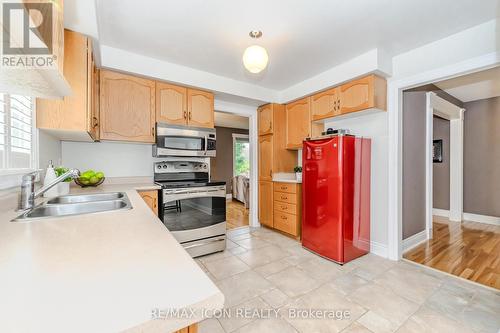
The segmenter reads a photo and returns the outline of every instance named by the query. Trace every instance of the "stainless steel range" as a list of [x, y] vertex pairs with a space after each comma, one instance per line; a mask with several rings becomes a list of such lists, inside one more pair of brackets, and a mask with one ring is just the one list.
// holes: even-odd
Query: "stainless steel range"
[[224, 250], [226, 246], [226, 189], [225, 182], [210, 181], [209, 165], [205, 162], [191, 161], [165, 161], [155, 163], [154, 179], [156, 184], [160, 185], [162, 189], [159, 214], [164, 224], [192, 257], [196, 257]]

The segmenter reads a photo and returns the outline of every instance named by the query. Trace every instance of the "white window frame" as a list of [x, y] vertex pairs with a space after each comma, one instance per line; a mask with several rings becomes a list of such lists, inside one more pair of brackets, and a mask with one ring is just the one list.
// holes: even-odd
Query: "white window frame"
[[[39, 170], [39, 154], [38, 135], [38, 131], [36, 125], [36, 99], [32, 96], [33, 100], [32, 120], [31, 155], [31, 168], [4, 168], [0, 169], [0, 190], [10, 188], [21, 185], [22, 175]], [[6, 117], [5, 121], [6, 125], [6, 134], [10, 136], [10, 104], [6, 109]], [[10, 94], [3, 94], [6, 95], [12, 95]], [[9, 157], [7, 154], [7, 160]], [[7, 145], [7, 141], [5, 144]]]
[[233, 170], [233, 177], [237, 176], [236, 175], [236, 173], [235, 166], [236, 166], [235, 162], [235, 158], [236, 152], [235, 145], [238, 138], [245, 139], [247, 139], [250, 145], [249, 135], [245, 134], [243, 134], [233, 133], [232, 136], [233, 140], [232, 147], [233, 154], [232, 158]]

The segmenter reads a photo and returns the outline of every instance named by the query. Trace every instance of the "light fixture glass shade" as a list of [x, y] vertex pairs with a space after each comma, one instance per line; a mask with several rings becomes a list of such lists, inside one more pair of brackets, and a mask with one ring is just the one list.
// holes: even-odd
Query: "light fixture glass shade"
[[244, 51], [243, 58], [243, 63], [246, 69], [250, 72], [255, 74], [260, 72], [265, 69], [268, 63], [268, 55], [266, 49], [258, 45], [254, 45], [249, 47]]

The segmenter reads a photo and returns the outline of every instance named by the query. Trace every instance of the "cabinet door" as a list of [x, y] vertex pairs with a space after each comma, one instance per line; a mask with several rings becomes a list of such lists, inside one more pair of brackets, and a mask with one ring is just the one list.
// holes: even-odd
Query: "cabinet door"
[[72, 94], [61, 99], [37, 99], [36, 104], [37, 128], [82, 132], [88, 132], [88, 121], [90, 105], [88, 104], [89, 88], [88, 84], [91, 79], [88, 77], [90, 65], [89, 61], [89, 39], [84, 35], [74, 32], [66, 30], [64, 33], [65, 39], [64, 52], [66, 56], [64, 59], [64, 76], [71, 88]]
[[335, 116], [340, 113], [340, 87], [336, 87], [326, 91], [316, 94], [311, 97], [311, 110], [312, 120], [318, 120], [327, 118]]
[[102, 140], [114, 140], [140, 142], [154, 143], [155, 109], [155, 83], [154, 81], [119, 73], [106, 70], [101, 70], [100, 77], [100, 136]]
[[310, 102], [309, 104], [310, 98], [308, 97], [286, 105], [286, 149], [297, 149], [302, 148], [302, 143], [305, 138], [311, 136]]
[[181, 125], [187, 125], [187, 88], [156, 81], [156, 121], [170, 124]]
[[[89, 78], [88, 91], [90, 91], [88, 98], [88, 102], [90, 105], [90, 115], [88, 121], [88, 131], [90, 135], [93, 139], [97, 141], [100, 139], [99, 122], [99, 71], [95, 64], [93, 55], [89, 51], [89, 60], [91, 64], [89, 67]], [[89, 40], [89, 49], [91, 46], [91, 40]]]
[[271, 181], [272, 179], [273, 157], [274, 159], [273, 152], [273, 134], [262, 136], [259, 137], [259, 157], [258, 161], [259, 165], [259, 179], [264, 180]]
[[142, 198], [145, 202], [155, 214], [156, 215], [158, 215], [158, 192], [156, 191], [140, 191], [139, 193]]
[[214, 128], [214, 99], [213, 94], [208, 92], [197, 90], [191, 89], [187, 89], [188, 99], [188, 126]]
[[373, 95], [374, 91], [373, 89], [374, 77], [375, 76], [371, 75], [366, 77], [355, 80], [342, 85], [341, 88], [341, 114], [359, 111], [365, 109], [374, 107], [373, 102], [374, 100]]
[[271, 227], [273, 227], [273, 183], [269, 181], [259, 181], [259, 213], [258, 218], [259, 216], [259, 222], [264, 225]]
[[268, 105], [261, 106], [258, 110], [258, 129], [259, 135], [264, 135], [273, 133], [273, 109], [271, 104], [266, 104]]

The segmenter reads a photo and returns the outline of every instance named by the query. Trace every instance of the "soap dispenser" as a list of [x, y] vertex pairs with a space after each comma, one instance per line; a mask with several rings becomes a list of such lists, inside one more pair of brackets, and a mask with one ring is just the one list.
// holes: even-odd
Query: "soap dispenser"
[[[52, 160], [50, 160], [46, 170], [46, 172], [43, 184], [46, 185], [54, 181], [57, 177], [53, 165]], [[44, 193], [43, 197], [54, 197], [58, 196], [58, 188], [59, 187], [55, 186], [50, 189]]]

